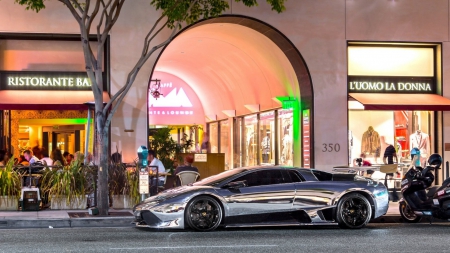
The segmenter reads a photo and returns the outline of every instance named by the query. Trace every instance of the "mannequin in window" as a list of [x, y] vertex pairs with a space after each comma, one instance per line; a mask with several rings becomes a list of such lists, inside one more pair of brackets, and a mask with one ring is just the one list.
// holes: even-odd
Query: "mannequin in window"
[[420, 162], [422, 167], [425, 167], [428, 154], [430, 153], [430, 145], [429, 138], [428, 134], [427, 134], [420, 130], [420, 128], [410, 135], [410, 151], [414, 148], [418, 148], [420, 151]]
[[262, 159], [262, 163], [267, 163], [269, 162], [270, 146], [270, 134], [268, 133], [267, 132], [265, 138], [264, 136], [261, 143]]
[[376, 132], [372, 126], [369, 126], [367, 131], [363, 133], [363, 135], [361, 143], [361, 152], [370, 155], [374, 155], [375, 159], [375, 163], [377, 163], [377, 160], [380, 156], [381, 151], [381, 147], [380, 138], [378, 132]]

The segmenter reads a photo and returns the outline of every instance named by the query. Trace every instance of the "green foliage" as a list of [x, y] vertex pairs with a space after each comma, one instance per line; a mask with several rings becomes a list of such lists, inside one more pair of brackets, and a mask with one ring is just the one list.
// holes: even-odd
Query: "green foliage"
[[158, 159], [162, 162], [165, 168], [171, 170], [171, 171], [175, 168], [174, 163], [176, 154], [181, 152], [181, 147], [173, 140], [170, 133], [172, 128], [165, 127], [163, 128], [158, 128], [152, 137], [150, 141], [150, 146], [149, 148], [155, 151]]
[[17, 198], [20, 196], [21, 188], [21, 182], [22, 176], [15, 170], [14, 169], [14, 158], [12, 157], [8, 162], [5, 167], [0, 168], [0, 196], [16, 196]]
[[80, 157], [76, 160], [72, 161], [70, 165], [65, 166], [58, 170], [46, 170], [43, 176], [41, 185], [42, 191], [48, 193], [49, 197], [50, 198], [54, 197], [59, 198], [66, 197], [69, 204], [71, 200], [85, 195], [88, 191], [88, 179], [92, 174], [91, 168], [88, 166], [83, 166], [83, 161]]
[[[177, 22], [186, 22], [187, 24], [191, 24], [201, 19], [206, 19], [219, 16], [230, 7], [227, 0], [152, 0], [151, 3], [157, 10], [162, 10], [164, 15], [168, 18], [168, 28], [174, 28]], [[287, 0], [265, 0], [271, 5], [273, 10], [279, 13], [285, 10], [284, 2]], [[235, 2], [241, 2], [248, 7], [257, 6], [258, 4], [257, 0], [235, 0]]]
[[15, 2], [21, 5], [25, 5], [26, 6], [26, 10], [33, 10], [37, 12], [41, 11], [40, 10], [45, 8], [44, 0], [15, 0]]
[[114, 164], [114, 163], [110, 165], [109, 172], [109, 189], [110, 195], [126, 195], [130, 196], [132, 201], [133, 205], [139, 203], [140, 198], [139, 191], [139, 171], [136, 163], [135, 168], [126, 168], [126, 164]]

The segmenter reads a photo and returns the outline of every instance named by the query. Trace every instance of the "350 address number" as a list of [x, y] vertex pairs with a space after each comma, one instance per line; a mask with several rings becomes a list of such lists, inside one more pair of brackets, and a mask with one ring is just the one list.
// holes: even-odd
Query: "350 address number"
[[322, 152], [339, 152], [340, 150], [340, 145], [337, 143], [323, 143], [322, 146], [323, 144]]

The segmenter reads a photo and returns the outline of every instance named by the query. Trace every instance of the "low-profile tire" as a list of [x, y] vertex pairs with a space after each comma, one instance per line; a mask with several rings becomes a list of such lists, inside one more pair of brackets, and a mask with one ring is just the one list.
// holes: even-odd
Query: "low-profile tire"
[[401, 202], [399, 205], [399, 211], [401, 216], [405, 222], [410, 223], [417, 223], [421, 221], [422, 217], [417, 215], [411, 210], [410, 206], [405, 203], [406, 202]]
[[204, 232], [209, 231], [215, 230], [220, 224], [222, 220], [222, 208], [220, 204], [214, 198], [207, 196], [198, 196], [191, 200], [187, 205], [185, 211], [185, 220], [189, 227], [195, 230]]
[[338, 223], [341, 228], [348, 228], [357, 229], [362, 228], [367, 225], [371, 218], [372, 214], [372, 209], [370, 203], [366, 197], [360, 194], [356, 193], [351, 193], [342, 197], [338, 203], [336, 213], [336, 219]]

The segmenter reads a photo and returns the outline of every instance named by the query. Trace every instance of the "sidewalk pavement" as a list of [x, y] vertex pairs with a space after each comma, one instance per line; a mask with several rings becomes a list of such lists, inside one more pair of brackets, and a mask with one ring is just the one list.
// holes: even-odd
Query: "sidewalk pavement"
[[[88, 210], [52, 210], [30, 211], [0, 211], [0, 229], [17, 228], [53, 228], [86, 227], [134, 227], [131, 223], [134, 219], [131, 209], [123, 209], [119, 210], [109, 209], [110, 216], [107, 217], [95, 215], [87, 215]], [[371, 221], [370, 223], [403, 223], [402, 219], [399, 212], [398, 202], [389, 202], [389, 207], [388, 211], [385, 215]], [[422, 222], [430, 222], [426, 219], [422, 219]]]
[[129, 227], [134, 226], [130, 223], [134, 220], [131, 209], [123, 209], [119, 210], [109, 209], [110, 216], [89, 215], [87, 210], [51, 210], [29, 211], [0, 211], [0, 229], [17, 228], [53, 228], [86, 227]]

